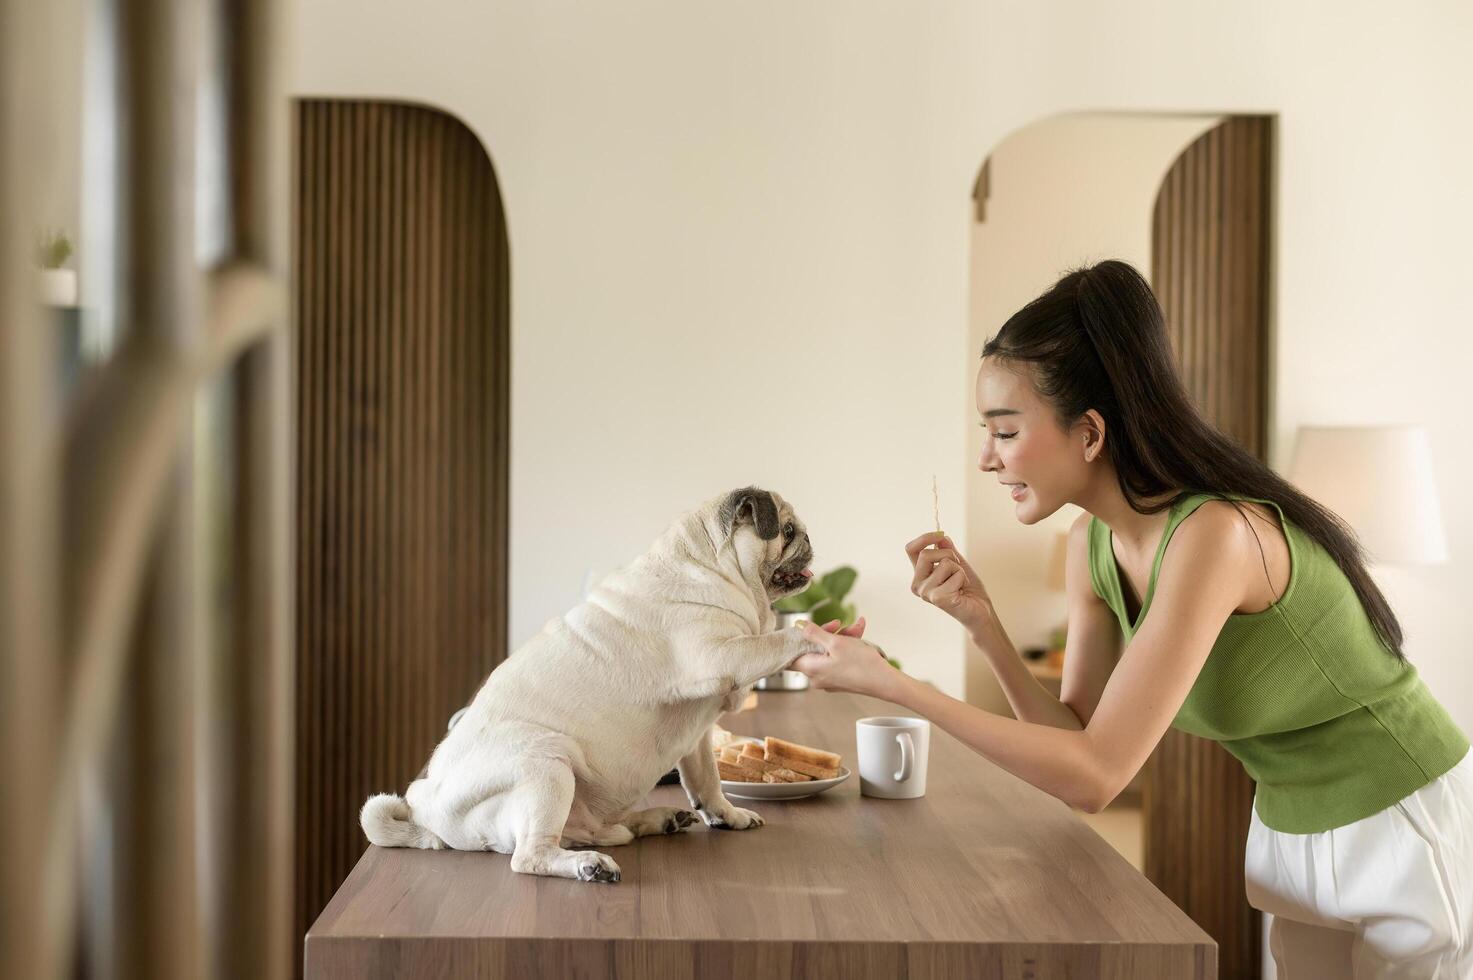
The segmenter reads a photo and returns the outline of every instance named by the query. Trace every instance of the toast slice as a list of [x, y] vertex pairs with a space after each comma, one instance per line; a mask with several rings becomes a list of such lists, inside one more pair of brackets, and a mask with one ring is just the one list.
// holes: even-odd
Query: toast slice
[[839, 769], [841, 764], [841, 756], [835, 753], [802, 745], [771, 736], [767, 736], [764, 741], [764, 747], [768, 756], [775, 754], [791, 759], [804, 762], [823, 769]]
[[794, 771], [814, 780], [823, 780], [835, 778], [841, 774], [841, 769], [837, 768], [831, 769], [812, 765], [802, 761], [778, 755], [769, 757], [767, 761], [780, 767]]
[[764, 782], [779, 783], [795, 783], [813, 780], [809, 776], [784, 768], [778, 767], [764, 773], [762, 777]]
[[811, 781], [810, 777], [784, 768], [777, 768], [769, 772], [763, 773], [762, 780], [767, 783], [790, 783], [806, 781]]
[[756, 779], [761, 779], [765, 776], [771, 774], [777, 776], [777, 781], [790, 782], [798, 782], [807, 781], [811, 778], [767, 761], [762, 757], [760, 748], [756, 748], [756, 754], [744, 754], [730, 764], [736, 767], [753, 773]]
[[782, 781], [796, 782], [811, 780], [810, 776], [796, 771], [779, 763], [766, 759], [763, 748], [755, 743], [746, 743], [742, 748], [742, 757], [737, 764], [758, 769], [763, 774], [778, 772], [786, 774]]
[[716, 763], [720, 779], [743, 782], [761, 782], [763, 774], [756, 770], [734, 765], [718, 759]]
[[[840, 755], [768, 737], [765, 743], [764, 757], [769, 762], [806, 775], [814, 779], [830, 779], [840, 775]], [[833, 760], [832, 765], [826, 764], [828, 760]]]
[[763, 774], [766, 770], [762, 767], [754, 764], [754, 760], [737, 752], [731, 757], [721, 760], [733, 769], [739, 770], [747, 774], [747, 778], [751, 781], [760, 781]]

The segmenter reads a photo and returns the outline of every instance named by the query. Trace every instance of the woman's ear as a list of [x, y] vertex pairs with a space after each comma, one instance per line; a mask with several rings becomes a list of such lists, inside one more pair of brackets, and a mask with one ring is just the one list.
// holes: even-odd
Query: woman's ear
[[1093, 462], [1104, 450], [1106, 435], [1104, 419], [1096, 409], [1088, 409], [1076, 425], [1076, 433], [1081, 442], [1083, 458], [1086, 463]]

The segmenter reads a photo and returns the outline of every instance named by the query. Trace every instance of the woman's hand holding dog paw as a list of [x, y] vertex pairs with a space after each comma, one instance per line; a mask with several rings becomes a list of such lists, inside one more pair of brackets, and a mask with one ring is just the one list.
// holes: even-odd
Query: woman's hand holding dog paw
[[845, 691], [886, 698], [892, 698], [891, 689], [904, 675], [890, 665], [880, 648], [861, 639], [865, 621], [861, 619], [852, 627], [839, 632], [836, 621], [821, 627], [809, 623], [803, 627], [805, 638], [821, 648], [821, 652], [803, 654], [792, 666], [809, 677], [818, 690]]

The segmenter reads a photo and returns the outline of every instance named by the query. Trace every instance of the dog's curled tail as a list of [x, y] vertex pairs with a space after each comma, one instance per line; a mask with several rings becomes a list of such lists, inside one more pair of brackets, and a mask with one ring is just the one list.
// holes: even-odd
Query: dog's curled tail
[[379, 794], [368, 798], [360, 813], [360, 823], [365, 834], [371, 843], [384, 847], [410, 847], [426, 849], [441, 849], [445, 847], [444, 842], [432, 832], [414, 822], [411, 810], [406, 800], [396, 794]]

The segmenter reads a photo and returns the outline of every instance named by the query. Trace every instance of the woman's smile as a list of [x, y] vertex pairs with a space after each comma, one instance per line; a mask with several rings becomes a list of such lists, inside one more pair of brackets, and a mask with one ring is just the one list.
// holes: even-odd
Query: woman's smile
[[1008, 487], [1010, 494], [1014, 500], [1021, 500], [1027, 491], [1027, 485], [1021, 482], [1015, 483], [1004, 481], [999, 481], [1002, 485]]

